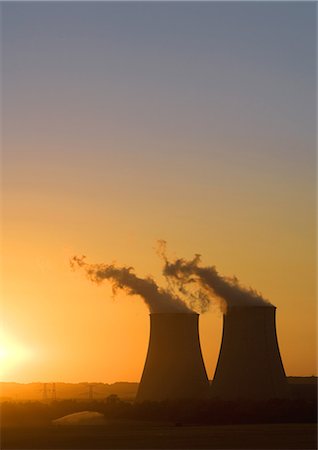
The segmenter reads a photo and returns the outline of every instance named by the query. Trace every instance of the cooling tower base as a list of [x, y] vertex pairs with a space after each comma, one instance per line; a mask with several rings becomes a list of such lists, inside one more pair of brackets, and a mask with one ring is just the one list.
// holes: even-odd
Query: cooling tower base
[[136, 399], [137, 402], [149, 401], [161, 401], [169, 399], [204, 398], [208, 396], [209, 390], [209, 384], [201, 352], [198, 329], [198, 314], [190, 313], [159, 313], [155, 314], [150, 314], [150, 338], [148, 352], [144, 369]]
[[226, 400], [250, 399], [255, 400], [264, 400], [278, 398], [285, 398], [289, 396], [289, 391], [279, 351], [276, 333], [275, 318], [276, 307], [269, 305], [266, 306], [231, 307], [224, 316], [223, 335], [219, 358], [211, 390], [211, 396]]

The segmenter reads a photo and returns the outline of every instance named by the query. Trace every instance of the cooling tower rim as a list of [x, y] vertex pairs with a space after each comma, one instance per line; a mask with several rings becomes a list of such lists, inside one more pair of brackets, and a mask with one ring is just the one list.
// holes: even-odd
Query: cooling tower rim
[[251, 304], [245, 305], [235, 305], [227, 306], [227, 311], [236, 310], [247, 310], [262, 309], [266, 308], [277, 309], [277, 307], [269, 303], [268, 304], [258, 305], [249, 305]]
[[194, 312], [190, 311], [188, 312], [155, 312], [149, 313], [149, 316], [198, 316], [201, 314]]

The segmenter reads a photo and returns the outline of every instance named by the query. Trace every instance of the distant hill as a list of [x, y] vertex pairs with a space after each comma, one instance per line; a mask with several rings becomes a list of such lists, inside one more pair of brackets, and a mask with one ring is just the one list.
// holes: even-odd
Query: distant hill
[[304, 377], [288, 376], [290, 377], [287, 377], [289, 383], [294, 384], [317, 384], [317, 378], [316, 376]]
[[[93, 398], [97, 400], [102, 400], [113, 394], [124, 400], [133, 400], [136, 395], [139, 383], [131, 382], [117, 382], [112, 384], [102, 383], [90, 383], [86, 382], [78, 383], [65, 383], [60, 382], [55, 383], [56, 397], [57, 400], [70, 399], [75, 399], [82, 400], [89, 399], [89, 386], [93, 386], [92, 391]], [[41, 382], [23, 384], [10, 382], [0, 382], [0, 401], [31, 400], [43, 400], [45, 385], [48, 399], [53, 399], [53, 383], [39, 383]], [[317, 377], [286, 377], [291, 386], [292, 396], [298, 398], [311, 398], [317, 396]]]
[[[89, 394], [90, 388], [94, 399], [104, 399], [110, 395], [115, 394], [122, 399], [133, 399], [137, 393], [138, 383], [122, 382], [117, 382], [112, 384], [102, 383], [89, 383], [85, 382], [81, 383], [65, 383], [59, 382], [55, 384], [56, 397], [58, 400], [65, 399], [77, 399], [82, 400], [89, 399]], [[45, 396], [44, 392], [46, 389], [46, 395], [48, 399], [52, 399], [54, 394], [53, 391], [53, 383], [43, 383], [37, 382], [24, 384], [20, 383], [0, 382], [0, 400], [4, 401], [11, 400], [42, 400]]]
[[314, 376], [310, 377], [288, 377], [288, 381], [290, 385], [290, 389], [292, 398], [309, 400], [310, 399], [317, 399], [317, 377]]

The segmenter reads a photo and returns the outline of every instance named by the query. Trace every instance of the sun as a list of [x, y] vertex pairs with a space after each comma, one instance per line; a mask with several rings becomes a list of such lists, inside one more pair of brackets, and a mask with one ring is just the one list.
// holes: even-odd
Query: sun
[[31, 357], [31, 350], [11, 336], [2, 330], [0, 330], [0, 379], [6, 378], [10, 377], [11, 371], [18, 366], [23, 364], [27, 360]]

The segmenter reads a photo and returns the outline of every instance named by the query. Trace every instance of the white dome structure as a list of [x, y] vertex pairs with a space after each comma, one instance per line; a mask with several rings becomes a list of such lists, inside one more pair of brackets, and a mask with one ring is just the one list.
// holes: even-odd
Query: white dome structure
[[103, 414], [97, 412], [89, 411], [83, 411], [71, 414], [70, 414], [54, 420], [51, 422], [55, 425], [62, 426], [68, 426], [97, 425], [101, 425], [105, 423], [105, 418]]

